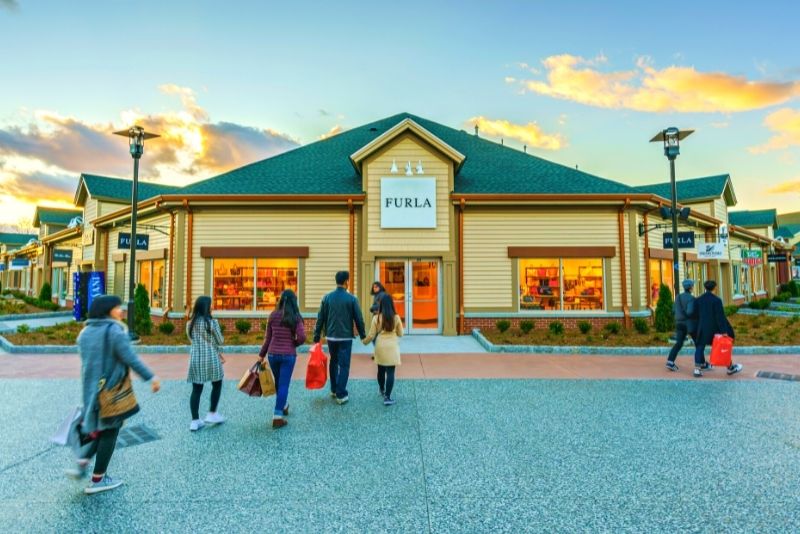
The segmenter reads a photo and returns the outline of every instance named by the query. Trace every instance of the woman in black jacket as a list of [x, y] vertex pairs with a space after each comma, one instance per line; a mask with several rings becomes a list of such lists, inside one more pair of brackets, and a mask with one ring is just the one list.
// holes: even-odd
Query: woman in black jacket
[[375, 281], [372, 286], [371, 292], [370, 293], [373, 297], [373, 302], [370, 308], [370, 312], [375, 316], [380, 310], [380, 301], [382, 296], [386, 294], [386, 290], [380, 281]]

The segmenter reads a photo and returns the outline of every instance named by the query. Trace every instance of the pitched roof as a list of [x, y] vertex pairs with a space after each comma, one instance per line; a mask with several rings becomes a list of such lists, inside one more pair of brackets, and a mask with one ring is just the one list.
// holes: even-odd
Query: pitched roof
[[775, 237], [783, 237], [790, 240], [794, 238], [798, 234], [800, 234], [800, 224], [789, 224], [785, 225], [779, 226], [775, 233]]
[[23, 245], [28, 243], [32, 239], [38, 239], [38, 235], [36, 234], [7, 233], [0, 233], [0, 244], [13, 245]]
[[758, 227], [777, 226], [777, 209], [766, 209], [764, 210], [732, 211], [728, 213], [728, 223], [743, 227]]
[[[680, 180], [676, 183], [678, 199], [679, 202], [688, 202], [722, 197], [726, 193], [726, 189], [730, 187], [730, 198], [726, 198], [727, 206], [735, 205], [736, 201], [733, 191], [729, 173], [720, 175]], [[638, 186], [634, 187], [637, 191], [655, 194], [667, 199], [671, 198], [671, 182], [660, 183]]]
[[67, 226], [74, 217], [81, 216], [83, 212], [79, 209], [62, 209], [37, 206], [33, 218], [33, 227], [37, 228], [44, 224]]
[[778, 225], [800, 224], [800, 211], [796, 212], [784, 213], [778, 215]]
[[354, 169], [349, 157], [405, 119], [412, 120], [466, 157], [455, 179], [455, 193], [533, 194], [542, 193], [576, 194], [587, 193], [636, 193], [634, 189], [626, 185], [576, 170], [408, 113], [402, 113], [348, 130], [333, 137], [306, 145], [267, 159], [256, 162], [183, 188], [180, 192], [193, 194], [362, 194], [361, 178]]
[[[81, 174], [75, 197], [75, 205], [83, 206], [84, 190], [94, 198], [129, 203], [131, 199], [131, 188], [132, 180], [122, 178], [85, 174]], [[181, 191], [181, 187], [153, 183], [139, 180], [138, 185], [138, 196], [141, 201], [162, 194], [177, 193]]]

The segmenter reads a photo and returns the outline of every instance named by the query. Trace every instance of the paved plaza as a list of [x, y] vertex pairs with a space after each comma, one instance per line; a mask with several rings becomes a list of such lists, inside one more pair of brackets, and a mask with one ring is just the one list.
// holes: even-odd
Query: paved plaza
[[[92, 497], [84, 496], [81, 484], [66, 479], [60, 471], [70, 463], [67, 451], [49, 446], [47, 438], [78, 397], [79, 383], [73, 378], [58, 378], [78, 361], [69, 357], [4, 356], [1, 363], [25, 361], [30, 377], [0, 379], [0, 416], [5, 423], [0, 442], [0, 532], [235, 532], [249, 530], [284, 532], [526, 532], [549, 531], [711, 532], [790, 532], [800, 521], [800, 419], [800, 383], [755, 379], [752, 372], [729, 380], [708, 372], [708, 380], [680, 380], [670, 373], [657, 380], [628, 376], [624, 380], [550, 379], [445, 379], [401, 378], [396, 385], [397, 406], [383, 407], [372, 380], [356, 377], [351, 383], [351, 403], [336, 406], [324, 391], [307, 391], [300, 380], [292, 384], [290, 426], [274, 432], [268, 425], [273, 399], [252, 399], [236, 391], [234, 380], [226, 381], [220, 409], [230, 421], [192, 435], [188, 430], [188, 384], [168, 379], [157, 396], [137, 385], [142, 411], [129, 424], [145, 424], [161, 435], [161, 440], [117, 450], [108, 472], [126, 481], [121, 489]], [[496, 377], [501, 369], [535, 375], [537, 357], [508, 357], [499, 368], [462, 357], [480, 373]], [[355, 376], [369, 377], [369, 357], [356, 357]], [[250, 360], [243, 355], [229, 361], [229, 379]], [[583, 357], [572, 362], [575, 367], [598, 365]], [[412, 357], [400, 377], [416, 374]], [[798, 368], [797, 357], [783, 357], [789, 370]], [[750, 370], [761, 365], [757, 359], [743, 360]], [[179, 364], [171, 374], [165, 362], [161, 375], [177, 375]], [[418, 359], [422, 370], [434, 357]], [[661, 365], [661, 358], [648, 358], [652, 366]], [[46, 358], [59, 362], [49, 369]]]

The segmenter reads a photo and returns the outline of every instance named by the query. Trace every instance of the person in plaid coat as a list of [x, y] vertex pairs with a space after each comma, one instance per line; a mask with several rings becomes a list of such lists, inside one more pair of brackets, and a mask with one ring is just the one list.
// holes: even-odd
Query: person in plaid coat
[[[190, 400], [192, 419], [190, 426], [190, 431], [197, 431], [204, 427], [206, 423], [213, 424], [222, 424], [226, 419], [216, 411], [219, 402], [224, 374], [222, 366], [225, 360], [220, 351], [223, 340], [221, 329], [217, 320], [212, 318], [211, 311], [211, 298], [207, 296], [199, 296], [195, 303], [191, 319], [186, 328], [187, 336], [191, 342], [189, 369], [187, 381], [192, 383], [192, 392]], [[210, 409], [203, 422], [199, 416], [199, 403], [205, 382], [212, 382]]]

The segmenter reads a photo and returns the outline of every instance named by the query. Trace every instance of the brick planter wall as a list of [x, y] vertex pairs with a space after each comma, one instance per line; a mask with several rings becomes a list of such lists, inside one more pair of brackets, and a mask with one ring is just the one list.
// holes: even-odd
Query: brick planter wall
[[[225, 333], [229, 334], [237, 332], [235, 323], [240, 320], [247, 320], [252, 324], [251, 331], [263, 332], [262, 322], [265, 327], [267, 321], [267, 317], [215, 317], [224, 328]], [[151, 315], [151, 318], [156, 329], [160, 323], [167, 321], [172, 322], [176, 326], [176, 331], [184, 332], [187, 324], [188, 320], [184, 318], [166, 318], [162, 316]], [[316, 324], [316, 319], [312, 318], [304, 318], [304, 325], [307, 337], [311, 338]]]
[[[501, 319], [508, 320], [511, 324], [511, 328], [519, 328], [519, 322], [527, 320], [533, 321], [536, 329], [547, 329], [550, 323], [556, 321], [563, 323], [565, 329], [578, 329], [577, 323], [585, 321], [589, 322], [595, 330], [602, 329], [605, 324], [613, 322], [623, 323], [623, 318], [607, 317], [589, 317], [585, 318], [579, 317], [521, 317], [517, 318], [465, 318], [464, 322], [466, 333], [470, 332], [475, 328], [479, 328], [483, 330], [496, 328], [496, 322]], [[648, 323], [652, 323], [652, 319], [647, 319]]]

